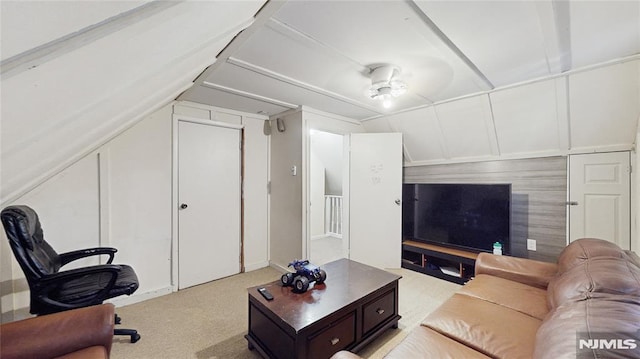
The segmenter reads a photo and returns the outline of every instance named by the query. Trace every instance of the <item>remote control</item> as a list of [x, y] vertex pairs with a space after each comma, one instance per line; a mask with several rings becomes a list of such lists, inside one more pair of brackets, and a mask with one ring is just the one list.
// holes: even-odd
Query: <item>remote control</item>
[[273, 296], [266, 288], [262, 287], [261, 287], [257, 289], [263, 297], [267, 300], [273, 300]]

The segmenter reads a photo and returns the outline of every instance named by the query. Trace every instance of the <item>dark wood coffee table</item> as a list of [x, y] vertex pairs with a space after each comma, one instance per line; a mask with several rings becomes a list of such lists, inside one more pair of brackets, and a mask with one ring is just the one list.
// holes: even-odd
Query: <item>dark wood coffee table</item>
[[[250, 349], [256, 349], [264, 358], [327, 358], [336, 352], [344, 349], [356, 352], [389, 328], [397, 328], [398, 319], [402, 318], [398, 314], [398, 282], [401, 276], [347, 259], [341, 259], [321, 266], [327, 273], [326, 283], [312, 286], [304, 293], [294, 293], [291, 287], [283, 287], [279, 280], [259, 286], [248, 288], [249, 310], [249, 330], [246, 338]], [[267, 288], [274, 298], [271, 302], [264, 299], [256, 289], [261, 287]]]

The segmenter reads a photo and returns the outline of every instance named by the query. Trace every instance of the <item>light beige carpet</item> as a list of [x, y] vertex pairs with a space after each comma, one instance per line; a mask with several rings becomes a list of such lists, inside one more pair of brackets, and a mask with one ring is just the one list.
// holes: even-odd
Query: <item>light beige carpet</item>
[[[248, 350], [244, 336], [247, 332], [248, 320], [248, 309], [246, 288], [279, 279], [280, 273], [271, 267], [229, 277], [128, 306], [117, 308], [117, 312], [122, 318], [122, 324], [118, 327], [138, 329], [142, 337], [140, 341], [134, 344], [130, 343], [127, 337], [118, 337], [114, 339], [111, 355], [112, 359], [163, 358], [179, 359], [184, 358], [260, 358], [257, 352]], [[390, 330], [362, 350], [359, 355], [368, 358], [381, 358], [408, 334], [428, 314], [453, 294], [461, 286], [405, 269], [389, 270], [404, 277], [400, 280], [399, 303], [399, 311], [402, 318], [399, 322], [399, 328]]]

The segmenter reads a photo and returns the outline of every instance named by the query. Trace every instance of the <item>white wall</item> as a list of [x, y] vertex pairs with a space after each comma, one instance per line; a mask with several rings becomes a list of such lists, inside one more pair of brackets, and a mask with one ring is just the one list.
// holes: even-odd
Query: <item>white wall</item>
[[[302, 111], [294, 111], [285, 114], [272, 117], [273, 126], [271, 136], [270, 171], [270, 263], [278, 267], [285, 268], [292, 260], [302, 258], [303, 213], [302, 184], [303, 173], [302, 158], [302, 141], [303, 137], [302, 126]], [[279, 132], [276, 128], [275, 117], [281, 118], [285, 125], [285, 132]], [[290, 171], [294, 165], [297, 171], [295, 175]]]
[[[145, 297], [169, 293], [171, 289], [171, 153], [171, 106], [166, 106], [111, 141], [100, 150], [101, 158], [104, 162], [101, 168], [101, 200], [103, 207], [101, 222], [106, 240], [101, 244], [118, 248], [118, 262], [129, 264], [136, 270], [140, 283], [137, 295]], [[122, 301], [124, 297], [117, 299]]]
[[267, 266], [269, 262], [268, 241], [268, 194], [267, 187], [269, 168], [269, 137], [262, 133], [265, 119], [243, 116], [244, 134], [244, 189], [243, 193], [244, 203], [244, 231], [244, 262], [245, 270], [249, 271]]
[[155, 2], [133, 9], [134, 4], [84, 4], [80, 2], [26, 2], [0, 1], [2, 49], [1, 107], [2, 129], [0, 135], [2, 170], [0, 174], [0, 202], [5, 205], [85, 156], [120, 132], [171, 101], [193, 84], [193, 79], [216, 59], [216, 55], [241, 31], [254, 21], [253, 17], [264, 0], [235, 2], [223, 1]]
[[[46, 240], [59, 252], [98, 246], [110, 246], [118, 249], [114, 263], [126, 263], [134, 268], [140, 281], [140, 287], [135, 295], [138, 300], [171, 292], [171, 121], [172, 105], [167, 105], [142, 120], [107, 143], [11, 203], [29, 205], [39, 213]], [[12, 273], [2, 272], [1, 282], [9, 281], [13, 283], [10, 289], [2, 291], [2, 314], [10, 319], [9, 311], [16, 310], [16, 317], [24, 317], [28, 312], [28, 291], [22, 272], [6, 244], [7, 240], [3, 238], [1, 259], [12, 263]], [[93, 258], [77, 264], [97, 263], [97, 259]]]
[[319, 159], [326, 168], [326, 181], [325, 194], [330, 195], [342, 195], [343, 167], [342, 169], [343, 151], [343, 135], [322, 131], [312, 130], [310, 132], [311, 150], [315, 152]]
[[313, 144], [310, 153], [309, 173], [310, 193], [310, 233], [311, 239], [320, 238], [325, 236], [325, 180], [326, 172], [325, 167], [318, 155], [318, 151], [314, 149]]
[[405, 166], [410, 166], [485, 161], [489, 160], [545, 157], [581, 153], [630, 150], [635, 142], [635, 132], [640, 111], [640, 61], [637, 56], [618, 61], [564, 73], [555, 77], [508, 86], [363, 122], [368, 132], [403, 132]]
[[[94, 247], [100, 244], [99, 215], [100, 207], [98, 194], [99, 188], [98, 175], [99, 161], [97, 153], [92, 153], [17, 200], [14, 204], [25, 204], [35, 209], [40, 217], [44, 233], [47, 239], [59, 253], [81, 248]], [[3, 230], [0, 239], [0, 260], [1, 264], [0, 279], [2, 322], [28, 317], [29, 293], [28, 285], [20, 268], [14, 258]], [[97, 264], [97, 258], [79, 260], [77, 264]], [[18, 309], [14, 314], [13, 309]]]
[[[11, 203], [31, 205], [39, 214], [47, 241], [59, 252], [98, 246], [110, 246], [118, 249], [114, 263], [130, 264], [139, 276], [140, 288], [130, 297], [123, 296], [111, 300], [117, 305], [123, 305], [170, 293], [173, 289], [172, 276], [172, 208], [172, 126], [174, 107], [172, 103], [155, 112], [99, 148]], [[268, 266], [267, 227], [267, 199], [268, 137], [262, 133], [263, 118], [247, 116], [233, 111], [206, 110], [177, 103], [176, 112], [204, 115], [219, 121], [243, 123], [245, 129], [244, 260], [246, 271]], [[29, 297], [27, 284], [20, 269], [11, 252], [3, 231], [0, 241], [0, 286], [2, 322], [28, 316]]]

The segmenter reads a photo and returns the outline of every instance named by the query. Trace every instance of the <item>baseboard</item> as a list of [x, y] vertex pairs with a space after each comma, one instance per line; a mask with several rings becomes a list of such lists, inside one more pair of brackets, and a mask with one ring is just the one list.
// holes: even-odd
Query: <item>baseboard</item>
[[270, 262], [269, 266], [281, 272], [282, 273], [289, 272], [289, 271], [288, 267], [285, 267], [273, 262]]
[[119, 307], [133, 304], [169, 294], [173, 292], [173, 288], [170, 286], [167, 287], [143, 293], [130, 296], [123, 296], [111, 299], [105, 302], [113, 303], [117, 307]]
[[330, 238], [342, 239], [343, 238], [342, 234], [330, 233], [324, 233], [326, 234], [316, 235], [311, 237], [311, 240], [315, 240], [319, 239]]
[[260, 262], [253, 263], [247, 264], [245, 262], [245, 270], [243, 271], [248, 272], [252, 271], [263, 268], [270, 266], [268, 261], [262, 261]]

